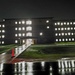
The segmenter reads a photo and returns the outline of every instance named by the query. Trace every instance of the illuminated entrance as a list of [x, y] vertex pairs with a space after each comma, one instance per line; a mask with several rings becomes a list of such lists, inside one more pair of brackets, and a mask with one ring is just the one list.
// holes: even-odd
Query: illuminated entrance
[[35, 43], [35, 39], [27, 38], [29, 39], [22, 39], [22, 44], [34, 44]]
[[19, 43], [22, 44], [37, 44], [37, 39], [33, 38], [22, 38], [24, 39], [19, 39]]
[[33, 44], [33, 40], [31, 39], [26, 39], [26, 44]]
[[36, 44], [37, 42], [37, 40], [35, 39], [26, 39], [26, 44]]

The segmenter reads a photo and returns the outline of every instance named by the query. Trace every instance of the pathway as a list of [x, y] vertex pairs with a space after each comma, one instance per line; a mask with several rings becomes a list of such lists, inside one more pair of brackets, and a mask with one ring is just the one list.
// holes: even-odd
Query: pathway
[[24, 51], [32, 44], [28, 44], [26, 45], [25, 43], [24, 45], [16, 47], [14, 50], [14, 55], [16, 56], [12, 57], [11, 51], [13, 50], [10, 50], [10, 51], [6, 53], [6, 52], [1, 54], [0, 57], [0, 63], [12, 63], [12, 61]]

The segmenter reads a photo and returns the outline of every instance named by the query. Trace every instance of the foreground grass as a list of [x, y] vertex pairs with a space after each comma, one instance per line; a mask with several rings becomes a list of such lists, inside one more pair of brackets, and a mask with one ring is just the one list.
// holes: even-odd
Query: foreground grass
[[10, 44], [12, 45], [4, 45], [0, 46], [0, 54], [6, 52], [10, 50], [16, 46], [15, 44]]
[[59, 59], [65, 57], [74, 57], [75, 55], [75, 45], [33, 45], [29, 48], [18, 57], [19, 58], [32, 59], [39, 59], [50, 60], [54, 60]]

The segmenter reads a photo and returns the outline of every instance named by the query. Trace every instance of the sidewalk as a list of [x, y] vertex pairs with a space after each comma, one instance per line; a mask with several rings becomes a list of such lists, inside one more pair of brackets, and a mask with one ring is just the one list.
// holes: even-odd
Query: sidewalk
[[12, 61], [24, 51], [32, 44], [27, 45], [23, 44], [25, 45], [19, 46], [18, 47], [14, 49], [14, 57], [12, 57], [12, 50], [11, 50], [6, 53], [6, 52], [1, 54], [0, 57], [0, 63], [12, 63]]

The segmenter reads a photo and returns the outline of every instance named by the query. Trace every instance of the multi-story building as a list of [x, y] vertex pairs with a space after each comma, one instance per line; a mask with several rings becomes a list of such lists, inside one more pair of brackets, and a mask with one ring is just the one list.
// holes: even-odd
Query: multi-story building
[[49, 18], [33, 18], [27, 19], [29, 18], [25, 18], [21, 19], [23, 18], [17, 19], [3, 19], [0, 23], [0, 44], [18, 44], [29, 43], [31, 42], [33, 44], [48, 44], [58, 42], [74, 42], [75, 40], [75, 20], [55, 20], [51, 17], [47, 17]]
[[54, 22], [55, 28], [55, 41], [58, 42], [74, 42], [75, 40], [75, 20], [57, 20]]

